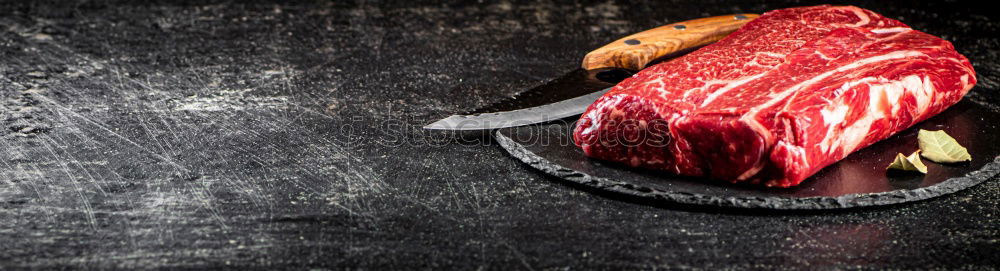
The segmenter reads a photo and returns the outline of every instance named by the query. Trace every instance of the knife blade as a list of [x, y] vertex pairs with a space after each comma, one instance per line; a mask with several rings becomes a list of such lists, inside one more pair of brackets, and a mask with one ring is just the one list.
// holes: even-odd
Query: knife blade
[[582, 114], [587, 107], [612, 88], [607, 88], [603, 90], [564, 100], [539, 106], [500, 112], [465, 115], [453, 115], [430, 124], [423, 128], [427, 129], [460, 130], [475, 130], [494, 129], [527, 125], [538, 123], [542, 123]]
[[731, 14], [690, 20], [661, 26], [624, 37], [588, 53], [584, 58], [580, 68], [546, 83], [523, 92], [511, 98], [474, 110], [453, 115], [424, 126], [423, 129], [448, 130], [487, 130], [547, 122], [582, 114], [588, 106], [608, 91], [615, 84], [642, 68], [677, 57], [719, 40], [758, 16], [757, 14]]

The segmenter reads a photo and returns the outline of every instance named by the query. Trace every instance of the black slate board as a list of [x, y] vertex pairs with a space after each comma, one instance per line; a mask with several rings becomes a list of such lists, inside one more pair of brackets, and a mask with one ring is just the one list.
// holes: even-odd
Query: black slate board
[[[562, 122], [497, 130], [496, 134], [498, 141], [511, 155], [534, 168], [567, 181], [600, 190], [643, 199], [672, 203], [726, 207], [803, 210], [814, 209], [837, 209], [857, 207], [887, 205], [927, 199], [951, 193], [974, 186], [1000, 173], [1000, 130], [995, 121], [1000, 115], [988, 105], [963, 101], [943, 113], [882, 141], [852, 154], [843, 160], [822, 170], [796, 187], [787, 189], [731, 184], [715, 181], [671, 175], [650, 170], [642, 170], [587, 158], [571, 139], [573, 123]], [[918, 129], [946, 131], [968, 148], [973, 155], [973, 162], [949, 165], [927, 163], [929, 170], [927, 175], [887, 172], [885, 168], [898, 153], [910, 154], [917, 149], [916, 136]]]

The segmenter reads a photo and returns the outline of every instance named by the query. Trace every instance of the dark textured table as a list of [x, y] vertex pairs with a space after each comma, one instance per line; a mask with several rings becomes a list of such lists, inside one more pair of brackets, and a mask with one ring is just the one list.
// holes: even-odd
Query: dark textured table
[[[820, 213], [782, 213], [694, 210], [679, 206], [655, 206], [592, 193], [552, 180], [509, 157], [487, 137], [452, 136], [421, 131], [419, 126], [439, 117], [490, 103], [575, 68], [585, 52], [628, 33], [679, 20], [734, 12], [756, 12], [811, 3], [743, 2], [641, 2], [431, 4], [327, 1], [275, 4], [227, 2], [142, 4], [100, 1], [4, 1], [0, 11], [0, 269], [72, 267], [127, 268], [180, 267], [444, 268], [546, 269], [568, 267], [599, 268], [727, 268], [830, 267], [995, 269], [1000, 263], [1000, 182], [994, 179], [965, 191], [932, 200], [883, 208]], [[1000, 23], [992, 10], [967, 3], [899, 3], [874, 1], [861, 5], [951, 41], [973, 61], [981, 82], [966, 99], [996, 102], [1000, 97]]]

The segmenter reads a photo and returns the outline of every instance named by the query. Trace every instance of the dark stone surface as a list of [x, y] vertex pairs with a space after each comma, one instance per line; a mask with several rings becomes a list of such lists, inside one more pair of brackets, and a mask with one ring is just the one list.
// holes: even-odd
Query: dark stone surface
[[[751, 12], [812, 3], [702, 1], [692, 2], [474, 3], [424, 4], [401, 2], [192, 3], [91, 1], [5, 1], [0, 4], [0, 222], [0, 269], [76, 267], [121, 268], [185, 267], [444, 268], [545, 269], [567, 267], [612, 269], [645, 268], [932, 268], [993, 269], [1000, 263], [999, 182], [990, 180], [974, 188], [932, 200], [886, 208], [816, 214], [720, 213], [657, 207], [611, 199], [551, 181], [512, 158], [483, 136], [461, 141], [439, 134], [420, 131], [419, 126], [448, 114], [490, 103], [575, 68], [584, 53], [624, 34], [675, 21], [722, 13]], [[953, 41], [975, 63], [981, 82], [968, 99], [996, 102], [1000, 67], [1000, 25], [990, 9], [973, 3], [873, 1], [859, 4]]]

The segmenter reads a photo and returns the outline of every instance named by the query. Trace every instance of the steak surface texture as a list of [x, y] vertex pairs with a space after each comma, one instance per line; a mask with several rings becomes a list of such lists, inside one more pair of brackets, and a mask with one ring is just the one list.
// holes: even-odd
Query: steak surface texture
[[899, 21], [854, 6], [813, 6], [769, 11], [718, 42], [676, 59], [649, 67], [620, 83], [590, 106], [578, 122], [573, 134], [575, 142], [590, 157], [682, 175], [779, 187], [793, 187], [821, 169], [844, 158], [851, 153], [892, 135], [941, 112], [961, 99], [976, 83], [975, 71], [967, 59], [956, 51], [950, 42], [910, 28]]

